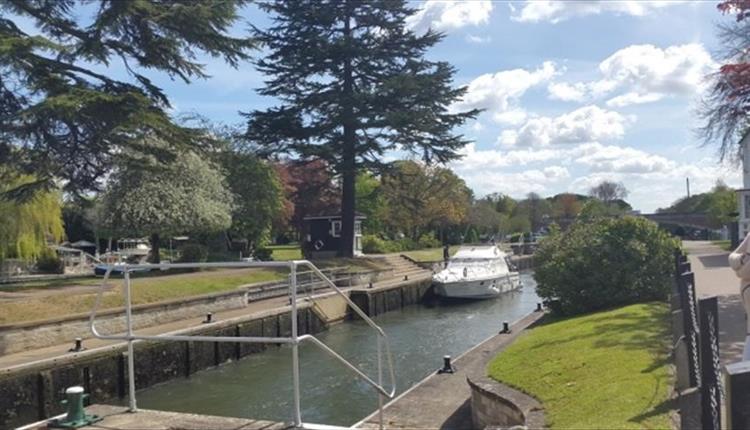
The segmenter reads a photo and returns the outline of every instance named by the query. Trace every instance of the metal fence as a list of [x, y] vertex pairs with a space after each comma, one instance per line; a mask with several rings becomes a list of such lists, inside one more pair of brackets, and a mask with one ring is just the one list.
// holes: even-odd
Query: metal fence
[[[294, 428], [329, 429], [334, 427], [303, 422], [301, 412], [300, 378], [299, 353], [298, 348], [300, 343], [307, 342], [314, 344], [363, 380], [377, 392], [380, 428], [383, 429], [383, 407], [385, 399], [392, 399], [395, 394], [395, 373], [388, 339], [384, 331], [376, 324], [333, 282], [308, 260], [284, 262], [189, 263], [179, 263], [151, 265], [127, 265], [109, 266], [104, 278], [102, 285], [106, 285], [108, 279], [115, 266], [123, 271], [124, 296], [127, 331], [122, 335], [111, 335], [100, 333], [95, 324], [97, 312], [103, 292], [103, 287], [97, 296], [90, 318], [89, 326], [94, 336], [101, 339], [124, 340], [128, 343], [127, 359], [128, 401], [130, 411], [137, 412], [133, 341], [137, 340], [160, 341], [179, 341], [286, 344], [291, 346], [293, 395], [292, 410]], [[132, 312], [130, 272], [139, 269], [157, 269], [227, 268], [228, 267], [269, 267], [288, 268], [290, 272], [289, 282], [286, 286], [291, 306], [291, 337], [200, 336], [156, 335], [139, 335], [134, 332], [131, 317]], [[298, 267], [305, 267], [319, 280], [345, 300], [350, 308], [375, 331], [377, 346], [377, 377], [369, 376], [312, 335], [298, 335], [297, 305], [298, 295], [305, 292], [298, 283], [300, 279]], [[383, 380], [385, 371], [383, 360], [387, 366], [389, 386], [386, 390]]]
[[690, 429], [719, 430], [721, 426], [723, 392], [719, 348], [718, 303], [716, 297], [697, 299], [695, 287], [695, 278], [686, 256], [678, 252], [675, 255], [675, 286], [673, 291], [672, 306], [673, 335], [676, 340], [673, 353], [677, 370], [677, 386], [681, 416], [681, 429]]

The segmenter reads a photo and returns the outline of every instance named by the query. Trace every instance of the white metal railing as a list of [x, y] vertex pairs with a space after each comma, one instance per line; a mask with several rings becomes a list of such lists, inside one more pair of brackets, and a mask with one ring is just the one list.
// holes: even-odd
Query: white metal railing
[[[331, 428], [331, 426], [304, 423], [301, 416], [300, 397], [299, 352], [299, 343], [306, 341], [312, 343], [351, 370], [377, 391], [378, 395], [379, 426], [383, 428], [383, 414], [384, 398], [392, 399], [396, 393], [395, 375], [390, 347], [387, 336], [384, 331], [367, 316], [353, 301], [314, 265], [305, 259], [285, 262], [244, 262], [198, 263], [130, 264], [109, 265], [103, 279], [102, 287], [98, 293], [89, 320], [89, 326], [95, 338], [127, 341], [127, 360], [129, 411], [137, 412], [135, 389], [134, 354], [133, 342], [137, 340], [156, 341], [185, 341], [290, 344], [292, 353], [293, 405], [293, 418], [295, 427], [309, 429]], [[271, 267], [286, 268], [290, 269], [289, 288], [292, 332], [290, 337], [277, 337], [177, 335], [139, 335], [133, 332], [130, 271], [138, 269], [233, 268], [248, 268], [250, 267]], [[311, 334], [299, 335], [297, 313], [297, 268], [301, 266], [307, 267], [347, 302], [351, 309], [365, 321], [377, 334], [377, 382]], [[123, 271], [126, 329], [126, 334], [113, 335], [100, 333], [94, 323], [104, 290], [111, 273], [116, 268]], [[390, 382], [389, 390], [383, 387], [383, 352], [385, 352]]]

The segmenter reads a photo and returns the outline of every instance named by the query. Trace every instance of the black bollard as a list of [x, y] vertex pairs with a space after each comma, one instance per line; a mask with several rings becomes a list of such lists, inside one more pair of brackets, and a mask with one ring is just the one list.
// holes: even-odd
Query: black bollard
[[206, 314], [206, 319], [202, 322], [205, 323], [211, 323], [212, 321], [212, 313], [210, 312]]
[[369, 288], [371, 288], [369, 289], [373, 288], [373, 283], [371, 282], [369, 282], [368, 287]]
[[455, 368], [451, 365], [451, 356], [446, 354], [443, 358], [444, 363], [442, 368], [438, 370], [438, 374], [442, 374], [447, 373], [451, 374], [455, 372]]
[[536, 311], [539, 312], [541, 312], [543, 310], [542, 303], [537, 303]]
[[408, 281], [408, 275], [404, 275], [404, 281]]
[[82, 345], [82, 339], [83, 338], [79, 337], [74, 338], [75, 344], [73, 348], [69, 349], [69, 352], [79, 352], [85, 350], [85, 349]]
[[503, 323], [502, 330], [499, 332], [502, 334], [506, 334], [511, 332], [509, 324], [507, 321], [504, 321]]

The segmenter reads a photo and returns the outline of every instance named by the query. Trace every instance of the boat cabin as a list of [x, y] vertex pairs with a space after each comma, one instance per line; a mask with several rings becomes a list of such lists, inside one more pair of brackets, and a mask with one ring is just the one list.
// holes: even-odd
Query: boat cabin
[[[336, 256], [339, 250], [341, 243], [341, 236], [342, 222], [340, 214], [310, 216], [303, 218], [304, 224], [302, 250], [305, 258], [312, 259], [328, 258]], [[366, 217], [360, 214], [356, 214], [354, 227], [355, 235], [353, 247], [353, 251], [354, 255], [362, 255], [362, 228], [361, 223]]]

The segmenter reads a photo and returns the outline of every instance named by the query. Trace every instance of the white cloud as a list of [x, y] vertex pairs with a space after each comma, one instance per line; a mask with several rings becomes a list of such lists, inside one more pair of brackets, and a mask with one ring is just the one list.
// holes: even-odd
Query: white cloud
[[492, 114], [495, 121], [502, 123], [510, 123], [522, 121], [525, 117], [525, 112], [516, 104], [526, 91], [535, 86], [550, 80], [556, 73], [556, 67], [553, 62], [547, 61], [540, 67], [532, 71], [520, 68], [481, 75], [470, 82], [467, 87], [467, 92], [460, 101], [453, 106], [454, 111], [472, 109], [486, 109]]
[[499, 139], [499, 143], [505, 146], [532, 147], [541, 147], [553, 144], [572, 144], [617, 139], [622, 138], [625, 133], [625, 128], [635, 120], [615, 112], [603, 109], [593, 105], [580, 108], [554, 118], [546, 117], [537, 117], [529, 119], [525, 124], [516, 130], [504, 130]]
[[671, 46], [664, 49], [648, 45], [632, 45], [617, 51], [600, 63], [599, 68], [602, 78], [591, 82], [565, 83], [552, 83], [547, 87], [551, 99], [581, 102], [603, 96], [621, 88], [626, 92], [611, 98], [606, 105], [613, 107], [621, 107], [633, 104], [653, 102], [669, 96], [677, 96], [694, 97], [702, 92], [705, 84], [704, 77], [716, 68], [716, 64], [701, 43]]
[[420, 4], [418, 12], [407, 18], [407, 26], [416, 31], [426, 31], [429, 27], [438, 30], [448, 30], [455, 29], [471, 25], [475, 26], [487, 23], [493, 7], [492, 2], [488, 0], [470, 1], [452, 1], [428, 0]]
[[492, 38], [489, 36], [481, 36], [470, 34], [466, 36], [466, 40], [471, 43], [480, 44], [484, 44], [488, 43], [492, 41]]
[[633, 148], [610, 145], [605, 146], [599, 143], [590, 143], [577, 146], [571, 154], [575, 162], [589, 167], [592, 172], [624, 173], [639, 174], [659, 172], [667, 172], [676, 168], [676, 163], [664, 157]]
[[579, 0], [572, 1], [536, 0], [527, 0], [519, 11], [512, 9], [512, 19], [521, 22], [544, 22], [557, 23], [571, 18], [604, 13], [613, 13], [619, 15], [644, 16], [658, 9], [681, 3], [680, 1], [617, 0], [613, 1]]

